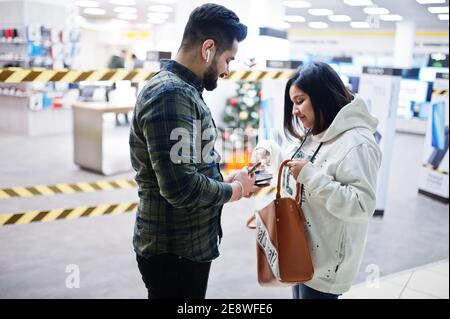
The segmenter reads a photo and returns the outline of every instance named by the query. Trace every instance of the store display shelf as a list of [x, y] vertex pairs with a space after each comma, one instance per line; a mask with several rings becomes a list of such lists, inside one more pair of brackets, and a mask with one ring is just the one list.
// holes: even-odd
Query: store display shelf
[[415, 119], [410, 119], [398, 118], [396, 121], [396, 132], [406, 133], [410, 134], [425, 135], [426, 133], [428, 122], [427, 120]]
[[29, 43], [25, 40], [9, 41], [4, 40], [0, 40], [0, 44], [17, 45], [21, 45]]
[[29, 59], [22, 59], [24, 58], [18, 59], [12, 59], [0, 58], [0, 62], [28, 62], [31, 60]]
[[6, 94], [0, 93], [0, 96], [17, 97], [15, 98], [30, 98], [30, 96], [26, 94], [20, 95], [10, 94]]

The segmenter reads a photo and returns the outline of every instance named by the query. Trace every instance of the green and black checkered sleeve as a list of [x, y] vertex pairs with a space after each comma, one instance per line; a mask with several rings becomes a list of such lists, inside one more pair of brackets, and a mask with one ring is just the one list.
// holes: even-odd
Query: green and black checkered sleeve
[[[148, 153], [160, 187], [160, 194], [173, 206], [177, 208], [194, 209], [222, 205], [230, 200], [232, 193], [231, 186], [208, 177], [197, 171], [197, 158], [196, 153], [198, 140], [194, 135], [194, 123], [201, 120], [194, 99], [178, 89], [166, 91], [153, 99], [143, 107], [144, 111], [141, 115], [141, 125], [145, 137], [147, 141]], [[188, 151], [187, 156], [183, 156], [181, 161], [173, 162], [174, 155], [179, 153], [171, 148], [179, 149], [181, 145]], [[177, 138], [180, 131], [186, 140], [182, 143]]]

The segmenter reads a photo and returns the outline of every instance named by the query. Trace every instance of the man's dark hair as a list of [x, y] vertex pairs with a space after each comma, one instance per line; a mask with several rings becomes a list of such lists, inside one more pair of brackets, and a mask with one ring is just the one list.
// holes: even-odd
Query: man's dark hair
[[308, 95], [311, 101], [315, 117], [315, 122], [313, 127], [310, 132], [314, 135], [318, 134], [329, 128], [336, 116], [343, 107], [352, 101], [353, 97], [352, 92], [346, 88], [339, 76], [333, 68], [326, 63], [318, 62], [314, 62], [303, 67], [291, 77], [287, 83], [285, 90], [284, 123], [284, 130], [287, 137], [301, 138], [298, 129], [300, 125], [297, 118], [292, 114], [293, 106], [289, 93], [291, 86], [294, 85]]
[[221, 53], [226, 50], [231, 49], [234, 40], [241, 42], [247, 37], [247, 27], [241, 23], [237, 15], [232, 11], [220, 5], [208, 3], [196, 8], [190, 15], [190, 16], [184, 31], [181, 47], [188, 50], [208, 39], [214, 40], [218, 53]]

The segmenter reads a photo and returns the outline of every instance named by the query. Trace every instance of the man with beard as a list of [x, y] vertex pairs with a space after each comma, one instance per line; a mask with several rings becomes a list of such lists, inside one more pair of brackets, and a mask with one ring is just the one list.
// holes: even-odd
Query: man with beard
[[255, 177], [249, 174], [245, 169], [224, 181], [219, 169], [219, 156], [213, 147], [217, 136], [216, 128], [209, 109], [203, 100], [202, 93], [204, 89], [211, 91], [217, 87], [218, 78], [229, 75], [229, 62], [235, 58], [239, 42], [245, 39], [248, 28], [241, 23], [235, 13], [222, 6], [214, 4], [205, 4], [195, 9], [191, 14], [187, 23], [180, 48], [175, 59], [162, 61], [162, 69], [147, 84], [138, 97], [134, 112], [130, 133], [130, 150], [132, 164], [137, 173], [135, 178], [139, 187], [139, 202], [134, 231], [133, 245], [137, 256], [137, 263], [150, 298], [190, 298], [201, 299], [205, 297], [211, 261], [219, 256], [218, 245], [222, 236], [220, 220], [223, 205], [250, 195], [258, 189], [254, 185]]

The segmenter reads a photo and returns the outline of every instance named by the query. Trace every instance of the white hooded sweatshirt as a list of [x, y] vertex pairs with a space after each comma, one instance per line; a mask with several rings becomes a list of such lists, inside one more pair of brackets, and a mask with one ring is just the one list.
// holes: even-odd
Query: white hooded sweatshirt
[[[302, 206], [306, 219], [306, 227], [309, 238], [310, 250], [314, 267], [313, 279], [304, 284], [312, 288], [326, 293], [341, 294], [349, 290], [358, 272], [365, 247], [369, 220], [375, 211], [377, 174], [381, 163], [381, 152], [373, 136], [379, 121], [370, 115], [362, 98], [356, 97], [353, 101], [340, 110], [330, 127], [320, 134], [310, 136], [294, 159], [310, 159], [320, 144], [323, 143], [313, 162], [308, 163], [301, 171], [297, 179], [304, 187]], [[291, 158], [298, 149], [299, 144], [286, 151], [277, 143], [271, 140], [263, 140], [256, 147], [266, 149], [270, 154], [271, 168], [278, 168], [282, 161]], [[295, 182], [287, 169], [283, 173], [283, 180], [288, 182], [283, 182], [283, 195], [294, 195]]]

